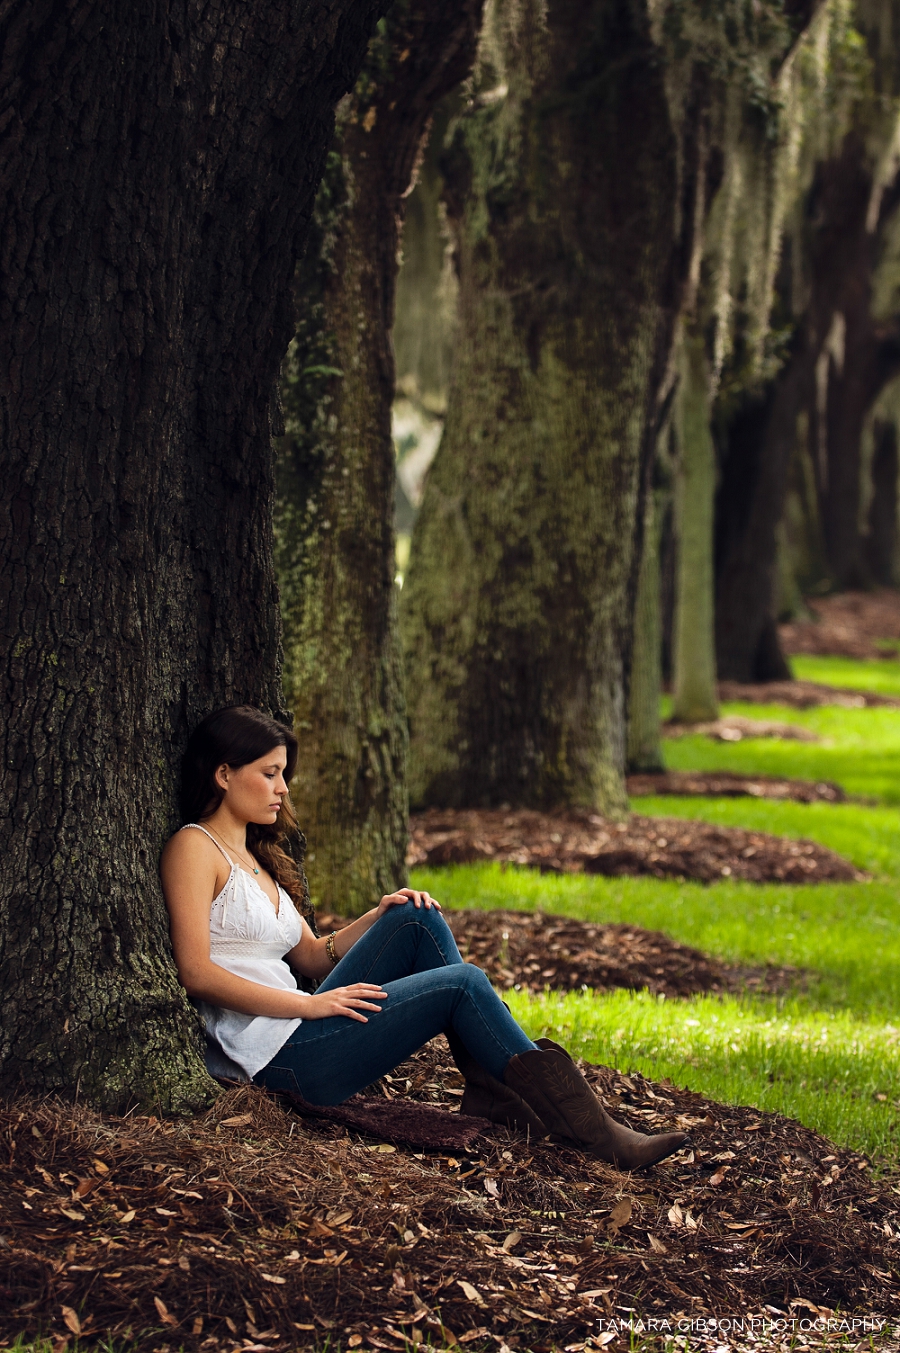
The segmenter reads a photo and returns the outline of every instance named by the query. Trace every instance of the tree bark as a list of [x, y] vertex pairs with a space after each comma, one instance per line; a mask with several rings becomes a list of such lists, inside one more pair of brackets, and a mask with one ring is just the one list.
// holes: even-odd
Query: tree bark
[[676, 400], [679, 458], [676, 480], [676, 511], [678, 535], [677, 584], [674, 641], [674, 688], [673, 719], [687, 723], [715, 719], [718, 714], [714, 636], [713, 516], [716, 470], [715, 455], [710, 426], [710, 378], [703, 334], [693, 326], [686, 326], [682, 344], [680, 385]]
[[377, 0], [313, 0], [303, 11], [268, 0], [128, 6], [103, 0], [89, 6], [10, 0], [2, 7], [1, 234], [4, 249], [0, 320], [4, 496], [0, 505], [0, 613], [5, 652], [0, 669], [4, 803], [0, 842], [0, 1087], [73, 1092], [109, 1110], [137, 1101], [176, 1110], [201, 1103], [212, 1087], [200, 1062], [197, 1022], [175, 977], [157, 874], [159, 848], [174, 825], [178, 765], [189, 728], [214, 707], [244, 700], [276, 713], [282, 708], [277, 597], [272, 563], [270, 409], [278, 366], [290, 335], [289, 286], [333, 128], [333, 106], [355, 79], [378, 8]]
[[406, 729], [396, 611], [393, 514], [395, 478], [390, 419], [395, 377], [391, 338], [402, 212], [434, 106], [467, 75], [474, 57], [482, 0], [453, 7], [432, 0], [396, 6], [375, 37], [353, 95], [342, 105], [329, 167], [318, 197], [314, 239], [298, 269], [295, 288], [301, 321], [282, 384], [289, 428], [280, 445], [276, 556], [283, 600], [286, 687], [304, 747], [292, 793], [309, 842], [308, 862], [313, 898], [318, 904], [356, 915], [404, 882], [407, 832]]
[[461, 115], [443, 164], [460, 287], [459, 326], [447, 421], [440, 450], [429, 472], [401, 601], [411, 728], [411, 800], [416, 805], [585, 804], [610, 812], [624, 809], [625, 714], [644, 471], [652, 454], [692, 222], [694, 148], [679, 145], [647, 16], [638, 5], [565, 1], [551, 6], [494, 4], [482, 44], [473, 100]]
[[658, 486], [646, 494], [641, 557], [634, 611], [634, 633], [627, 731], [627, 770], [634, 772], [652, 772], [664, 769], [661, 732], [660, 695], [662, 683], [662, 630], [660, 556], [661, 530], [669, 490]]
[[894, 422], [878, 421], [873, 428], [873, 449], [871, 473], [872, 492], [867, 517], [868, 528], [865, 540], [865, 562], [869, 576], [876, 585], [895, 588], [900, 584], [900, 534], [898, 530], [898, 481], [900, 474], [897, 428]]
[[745, 682], [788, 679], [791, 672], [778, 644], [775, 614], [778, 526], [782, 516], [789, 469], [799, 436], [798, 422], [813, 389], [813, 369], [808, 346], [802, 338], [773, 388], [746, 400], [723, 436], [722, 478], [716, 504], [718, 547], [716, 610], [716, 650], [720, 679]]
[[895, 322], [873, 317], [872, 281], [886, 223], [896, 209], [897, 181], [882, 190], [872, 219], [874, 161], [859, 131], [845, 136], [838, 154], [819, 167], [807, 203], [803, 247], [807, 253], [808, 299], [800, 320], [790, 359], [765, 397], [746, 406], [723, 433], [723, 479], [718, 497], [718, 537], [716, 638], [720, 677], [740, 681], [779, 679], [789, 670], [778, 646], [775, 624], [778, 526], [784, 511], [792, 456], [811, 468], [815, 511], [806, 514], [810, 528], [802, 550], [820, 576], [800, 579], [840, 587], [868, 585], [872, 580], [861, 524], [862, 430], [873, 400], [896, 371], [900, 353]]

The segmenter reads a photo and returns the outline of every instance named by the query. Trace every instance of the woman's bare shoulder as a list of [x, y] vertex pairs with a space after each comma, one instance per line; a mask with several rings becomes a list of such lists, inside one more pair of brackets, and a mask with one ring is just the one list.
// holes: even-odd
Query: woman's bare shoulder
[[214, 843], [201, 830], [181, 829], [170, 837], [163, 849], [161, 860], [163, 866], [172, 865], [202, 865], [207, 863], [216, 868], [220, 853]]

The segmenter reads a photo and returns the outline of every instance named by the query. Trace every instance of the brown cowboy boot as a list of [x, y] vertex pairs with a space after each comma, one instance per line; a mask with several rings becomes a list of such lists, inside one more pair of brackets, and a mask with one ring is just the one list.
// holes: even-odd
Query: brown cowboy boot
[[465, 1090], [460, 1108], [460, 1113], [483, 1118], [527, 1134], [531, 1139], [541, 1139], [548, 1135], [549, 1130], [520, 1096], [494, 1077], [470, 1054], [460, 1038], [452, 1029], [444, 1031], [457, 1066], [465, 1079]]
[[617, 1123], [608, 1116], [590, 1086], [563, 1050], [552, 1046], [514, 1056], [508, 1065], [504, 1077], [507, 1087], [524, 1100], [546, 1126], [547, 1131], [560, 1136], [623, 1170], [635, 1170], [655, 1164], [679, 1149], [688, 1140], [685, 1132], [673, 1132], [650, 1136], [639, 1133]]

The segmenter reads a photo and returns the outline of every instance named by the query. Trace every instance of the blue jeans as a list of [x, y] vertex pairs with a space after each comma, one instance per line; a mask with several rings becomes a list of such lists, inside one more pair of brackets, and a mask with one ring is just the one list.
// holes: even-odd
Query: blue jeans
[[367, 1024], [342, 1016], [303, 1021], [254, 1081], [272, 1090], [296, 1092], [312, 1104], [337, 1105], [402, 1062], [425, 1043], [450, 1026], [476, 1060], [493, 1075], [501, 1079], [511, 1057], [535, 1048], [500, 1001], [484, 971], [462, 960], [449, 927], [437, 909], [417, 909], [409, 902], [391, 907], [351, 948], [320, 986], [320, 991], [361, 982], [377, 983], [388, 993], [377, 1012], [367, 1012]]

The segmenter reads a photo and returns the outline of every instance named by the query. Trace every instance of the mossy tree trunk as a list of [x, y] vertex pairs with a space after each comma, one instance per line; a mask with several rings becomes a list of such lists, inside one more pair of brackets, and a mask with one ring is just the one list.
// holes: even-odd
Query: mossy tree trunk
[[634, 608], [632, 662], [630, 676], [626, 760], [627, 771], [650, 772], [664, 770], [660, 697], [662, 688], [665, 635], [665, 596], [664, 560], [666, 553], [666, 534], [671, 532], [675, 463], [675, 434], [670, 407], [666, 412], [649, 472], [650, 484], [645, 501], [640, 562]]
[[790, 678], [790, 669], [779, 647], [775, 609], [777, 585], [778, 537], [791, 461], [800, 433], [801, 417], [813, 387], [813, 364], [803, 335], [774, 386], [745, 400], [721, 435], [723, 449], [721, 481], [716, 503], [717, 559], [716, 604], [716, 657], [721, 680], [752, 682]]
[[0, 140], [0, 230], [6, 246], [0, 312], [3, 495], [0, 504], [0, 593], [3, 816], [0, 828], [0, 1087], [73, 1093], [110, 1110], [137, 1101], [175, 1109], [198, 1105], [215, 1089], [201, 1065], [199, 1027], [175, 975], [157, 871], [160, 846], [177, 823], [175, 796], [181, 754], [190, 726], [216, 706], [245, 701], [275, 712], [282, 708], [277, 599], [272, 559], [270, 406], [279, 364], [290, 335], [289, 286], [333, 129], [333, 109], [358, 72], [378, 7], [366, 0], [293, 7], [261, 0], [251, 7], [210, 0], [201, 10], [180, 0], [160, 7], [99, 2], [83, 6], [12, 1], [2, 11], [6, 115]]
[[417, 805], [581, 804], [615, 812], [624, 809], [625, 716], [643, 475], [655, 444], [675, 318], [681, 306], [684, 260], [689, 257], [695, 158], [692, 146], [680, 147], [647, 14], [637, 4], [497, 2], [487, 10], [474, 96], [458, 120], [443, 164], [461, 294], [457, 343], [446, 427], [415, 528], [401, 609], [410, 708], [412, 801]]
[[810, 197], [804, 243], [808, 253], [808, 297], [788, 359], [769, 391], [745, 404], [723, 431], [723, 472], [717, 507], [718, 537], [716, 641], [721, 678], [751, 682], [779, 678], [790, 670], [778, 646], [776, 624], [778, 529], [784, 510], [792, 456], [802, 457], [812, 472], [816, 530], [805, 551], [819, 560], [826, 577], [801, 579], [840, 587], [866, 585], [874, 581], [861, 517], [862, 437], [866, 416], [876, 396], [898, 369], [900, 345], [894, 316], [873, 314], [873, 278], [897, 204], [897, 185], [881, 195], [879, 212], [872, 219], [873, 169], [857, 132], [845, 137], [839, 154], [819, 168]]
[[713, 518], [716, 474], [716, 459], [710, 424], [710, 375], [703, 334], [692, 325], [686, 326], [682, 342], [679, 391], [675, 402], [679, 457], [676, 481], [676, 510], [678, 538], [676, 605], [674, 628], [674, 699], [672, 717], [679, 722], [693, 723], [718, 717], [714, 636]]
[[629, 771], [640, 772], [660, 771], [664, 768], [661, 733], [660, 696], [662, 681], [662, 618], [661, 614], [660, 541], [666, 491], [658, 487], [646, 494], [641, 555], [634, 609], [634, 633], [629, 698], [626, 765]]
[[423, 139], [436, 103], [466, 76], [474, 57], [482, 0], [447, 7], [436, 0], [398, 0], [374, 37], [355, 91], [342, 105], [326, 174], [317, 200], [313, 238], [294, 280], [299, 323], [281, 384], [288, 431], [279, 443], [276, 552], [285, 634], [285, 682], [302, 747], [292, 794], [308, 841], [308, 867], [313, 901], [347, 914], [359, 913], [404, 881], [407, 834], [406, 729], [396, 614], [393, 514], [395, 473], [390, 424], [395, 374], [391, 340], [401, 218]]

